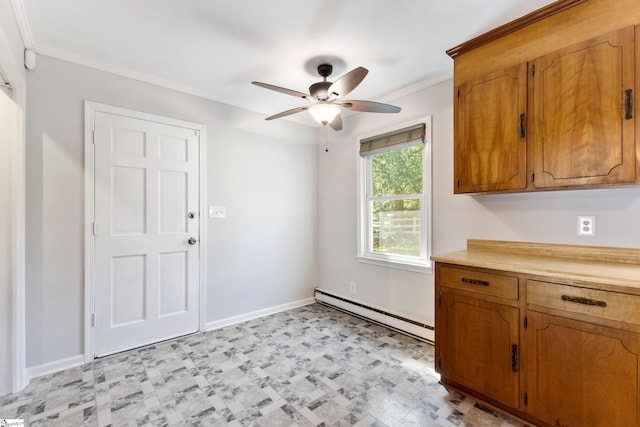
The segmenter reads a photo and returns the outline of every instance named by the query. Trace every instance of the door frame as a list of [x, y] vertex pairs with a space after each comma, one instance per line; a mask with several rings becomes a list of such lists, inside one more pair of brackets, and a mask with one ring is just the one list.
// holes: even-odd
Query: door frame
[[94, 275], [95, 267], [95, 243], [93, 231], [93, 224], [95, 220], [95, 195], [94, 142], [93, 133], [96, 113], [100, 112], [181, 127], [196, 130], [199, 135], [199, 207], [199, 243], [198, 254], [200, 258], [198, 291], [199, 301], [198, 307], [199, 313], [198, 331], [203, 332], [206, 327], [206, 266], [206, 217], [205, 212], [206, 178], [206, 125], [123, 108], [90, 101], [84, 101], [84, 147], [85, 155], [84, 164], [85, 188], [84, 233], [84, 265], [85, 269], [84, 276], [84, 363], [94, 360], [95, 356], [93, 317], [95, 306], [95, 279]]

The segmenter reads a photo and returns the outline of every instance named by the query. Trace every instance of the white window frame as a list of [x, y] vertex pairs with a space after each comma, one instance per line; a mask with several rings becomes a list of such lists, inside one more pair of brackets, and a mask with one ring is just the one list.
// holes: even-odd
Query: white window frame
[[431, 252], [432, 184], [431, 127], [432, 117], [428, 116], [420, 120], [397, 124], [392, 127], [357, 136], [356, 147], [359, 152], [360, 140], [415, 125], [425, 124], [425, 137], [423, 151], [423, 185], [421, 217], [422, 225], [421, 229], [423, 246], [420, 257], [412, 257], [399, 255], [375, 253], [371, 251], [370, 233], [369, 194], [370, 179], [367, 175], [371, 172], [368, 166], [371, 161], [369, 156], [361, 156], [357, 154], [358, 194], [357, 211], [357, 262], [423, 273], [432, 273], [432, 263], [430, 259]]

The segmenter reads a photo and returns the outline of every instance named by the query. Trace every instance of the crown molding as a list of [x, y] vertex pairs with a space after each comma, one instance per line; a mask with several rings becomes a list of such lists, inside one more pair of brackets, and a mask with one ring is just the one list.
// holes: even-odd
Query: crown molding
[[23, 0], [11, 0], [12, 10], [13, 8], [14, 15], [23, 44], [25, 48], [30, 49], [34, 44], [31, 28], [29, 24], [24, 6]]
[[201, 90], [191, 87], [179, 84], [169, 80], [131, 70], [131, 69], [114, 65], [93, 59], [80, 55], [73, 54], [66, 51], [53, 48], [37, 44], [35, 44], [29, 49], [38, 54], [62, 60], [95, 69], [101, 71], [129, 78], [184, 93], [220, 102], [203, 94]]
[[429, 77], [425, 79], [409, 85], [389, 93], [379, 98], [379, 102], [389, 102], [412, 94], [424, 89], [427, 89], [448, 80], [453, 79], [453, 70], [444, 73]]

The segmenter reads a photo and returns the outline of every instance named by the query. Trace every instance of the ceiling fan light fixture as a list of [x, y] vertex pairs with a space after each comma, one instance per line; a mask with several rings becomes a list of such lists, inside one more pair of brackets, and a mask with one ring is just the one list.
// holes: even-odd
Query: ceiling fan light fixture
[[310, 107], [309, 110], [314, 119], [320, 124], [325, 125], [332, 122], [335, 118], [340, 112], [340, 108], [336, 105], [331, 103], [321, 102]]

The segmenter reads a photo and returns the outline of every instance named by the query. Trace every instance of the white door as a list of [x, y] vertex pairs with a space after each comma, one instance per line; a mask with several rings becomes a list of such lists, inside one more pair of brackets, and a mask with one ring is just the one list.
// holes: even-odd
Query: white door
[[94, 347], [97, 357], [197, 331], [199, 323], [199, 253], [198, 249], [199, 211], [199, 137], [198, 130], [97, 111], [94, 116], [95, 172], [94, 308], [95, 312]]

